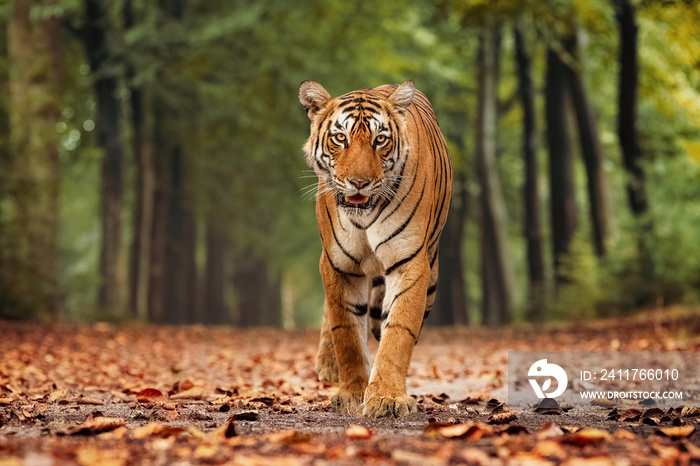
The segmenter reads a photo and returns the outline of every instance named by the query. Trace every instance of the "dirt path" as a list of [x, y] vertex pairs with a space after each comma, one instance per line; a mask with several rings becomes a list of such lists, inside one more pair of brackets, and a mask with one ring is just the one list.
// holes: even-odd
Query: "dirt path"
[[555, 464], [644, 464], [700, 461], [700, 434], [694, 433], [699, 418], [694, 410], [653, 417], [642, 407], [638, 419], [610, 416], [611, 409], [603, 407], [541, 413], [531, 410], [511, 410], [499, 404], [507, 399], [507, 350], [700, 350], [698, 315], [685, 311], [676, 316], [656, 314], [558, 330], [510, 329], [430, 329], [421, 336], [409, 374], [408, 391], [419, 400], [419, 412], [404, 419], [365, 420], [331, 413], [328, 400], [335, 388], [317, 380], [313, 367], [318, 331], [243, 330], [230, 328], [95, 325], [91, 326], [25, 324], [0, 321], [0, 465], [19, 464], [309, 464], [365, 462], [423, 464], [467, 463], [472, 464]]

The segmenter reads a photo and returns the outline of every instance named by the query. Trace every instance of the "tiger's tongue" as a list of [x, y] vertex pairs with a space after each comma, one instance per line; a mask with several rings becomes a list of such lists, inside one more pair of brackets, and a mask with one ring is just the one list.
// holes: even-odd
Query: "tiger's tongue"
[[354, 204], [358, 204], [360, 205], [364, 204], [368, 201], [368, 197], [360, 194], [355, 194], [357, 195], [350, 196], [346, 196], [345, 198], [346, 202]]

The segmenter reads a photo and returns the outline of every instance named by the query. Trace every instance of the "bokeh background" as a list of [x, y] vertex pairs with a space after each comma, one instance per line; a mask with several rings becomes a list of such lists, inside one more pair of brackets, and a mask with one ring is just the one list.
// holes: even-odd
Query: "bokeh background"
[[317, 80], [334, 96], [362, 87], [413, 80], [432, 102], [451, 151], [456, 175], [454, 206], [442, 240], [438, 300], [430, 325], [497, 325], [529, 321], [588, 319], [625, 314], [647, 308], [697, 304], [700, 297], [700, 8], [694, 0], [432, 0], [367, 2], [342, 0], [249, 1], [195, 0], [6, 0], [0, 4], [0, 290], [0, 318], [81, 321], [132, 321], [285, 326], [318, 326], [324, 296], [317, 268], [320, 246], [314, 218], [314, 175], [306, 168], [300, 148], [308, 134], [308, 120], [297, 99], [298, 84], [305, 79]]

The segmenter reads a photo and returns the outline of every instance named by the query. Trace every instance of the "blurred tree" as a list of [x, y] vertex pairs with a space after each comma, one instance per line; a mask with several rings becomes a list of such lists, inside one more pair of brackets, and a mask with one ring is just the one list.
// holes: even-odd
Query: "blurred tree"
[[429, 320], [431, 325], [451, 326], [456, 324], [465, 325], [469, 323], [469, 317], [467, 305], [463, 261], [464, 230], [467, 218], [469, 198], [465, 173], [456, 170], [453, 201], [449, 216], [440, 238], [440, 248], [438, 252], [439, 281], [438, 290], [434, 304], [435, 316]]
[[522, 150], [525, 163], [525, 181], [523, 187], [523, 194], [525, 217], [524, 230], [527, 250], [528, 284], [528, 306], [526, 310], [527, 320], [541, 322], [545, 317], [545, 273], [539, 209], [538, 172], [538, 166], [536, 142], [536, 132], [535, 93], [531, 73], [531, 60], [526, 47], [523, 33], [519, 27], [514, 27], [514, 33], [519, 92], [523, 110]]
[[255, 252], [250, 250], [235, 256], [237, 260], [234, 263], [233, 285], [236, 296], [236, 305], [234, 311], [238, 318], [236, 323], [243, 327], [258, 326], [262, 325], [277, 327], [281, 326], [281, 289], [279, 280], [270, 274], [268, 263]]
[[573, 165], [567, 123], [566, 107], [567, 99], [567, 66], [562, 60], [557, 51], [550, 47], [547, 51], [546, 94], [546, 112], [547, 134], [549, 157], [549, 168], [551, 219], [552, 239], [555, 270], [558, 282], [563, 281], [563, 277], [559, 274], [559, 267], [563, 255], [569, 252], [570, 245], [578, 226], [576, 205], [574, 193]]
[[630, 0], [612, 0], [619, 29], [619, 66], [618, 111], [617, 127], [620, 146], [622, 150], [624, 165], [628, 173], [627, 193], [629, 205], [632, 212], [637, 217], [643, 215], [648, 209], [648, 203], [645, 184], [645, 175], [640, 163], [642, 154], [639, 145], [637, 131], [637, 94], [638, 90], [637, 37], [638, 30], [635, 17], [635, 10]]
[[[9, 213], [11, 201], [10, 196], [12, 190], [11, 186], [13, 179], [11, 169], [0, 170], [0, 317], [11, 317], [12, 312], [18, 312], [13, 303], [18, 299], [11, 283], [11, 278], [18, 267], [13, 266], [15, 248], [14, 243], [16, 235], [11, 233]], [[13, 165], [11, 153], [9, 149], [10, 129], [9, 115], [10, 107], [9, 79], [8, 34], [8, 24], [11, 12], [7, 11], [0, 15], [0, 74], [0, 166], [9, 167]]]
[[496, 156], [497, 120], [497, 87], [499, 75], [498, 65], [499, 61], [500, 29], [493, 18], [486, 18], [485, 25], [479, 39], [479, 49], [478, 54], [479, 96], [476, 144], [477, 172], [481, 181], [481, 259], [482, 281], [482, 322], [486, 325], [502, 325], [511, 322], [514, 312], [514, 281], [511, 255], [508, 250], [506, 212], [502, 196]]
[[[59, 283], [71, 319], [106, 317], [91, 310], [105, 275], [99, 269], [101, 230], [99, 172], [109, 160], [101, 133], [103, 109], [95, 84], [112, 79], [112, 92], [102, 93], [124, 106], [109, 117], [120, 120], [122, 212], [131, 208], [121, 227], [109, 229], [107, 236], [130, 232], [129, 317], [175, 322], [190, 321], [199, 302], [202, 321], [217, 322], [271, 323], [279, 321], [280, 278], [284, 277], [286, 319], [308, 325], [318, 324], [323, 296], [317, 273], [318, 241], [311, 198], [298, 193], [309, 182], [300, 149], [309, 124], [295, 97], [300, 80], [319, 80], [335, 95], [357, 88], [414, 79], [432, 102], [451, 151], [456, 174], [454, 208], [442, 238], [437, 311], [429, 324], [467, 321], [467, 302], [482, 301], [485, 322], [508, 320], [500, 301], [531, 288], [528, 306], [510, 306], [513, 317], [537, 318], [534, 284], [544, 282], [551, 248], [561, 286], [550, 317], [568, 316], [574, 302], [579, 316], [662, 301], [690, 301], [699, 299], [697, 184], [700, 113], [697, 68], [700, 45], [697, 38], [698, 11], [686, 3], [625, 0], [549, 0], [545, 2], [422, 0], [408, 4], [395, 0], [378, 3], [308, 0], [294, 2], [164, 1], [44, 0], [31, 4], [32, 23], [65, 16], [67, 27], [83, 31], [98, 27], [106, 48], [67, 37], [60, 71], [65, 80], [62, 94], [51, 101], [62, 107], [62, 116], [40, 133], [57, 142], [61, 167]], [[20, 296], [29, 310], [35, 295], [18, 290], [25, 238], [20, 234], [15, 193], [28, 198], [26, 172], [15, 168], [15, 152], [7, 150], [0, 107], [0, 162], [12, 168], [0, 171], [0, 306], [19, 315]], [[624, 11], [639, 20], [638, 129], [636, 168], [642, 184], [610, 155], [617, 149], [613, 126], [629, 125], [633, 118], [623, 117], [622, 94], [632, 89], [621, 64], [619, 82], [610, 81], [610, 63], [626, 49], [615, 39]], [[537, 145], [538, 127], [546, 130], [550, 161], [548, 201], [552, 203], [552, 234], [538, 231], [537, 194]], [[481, 26], [491, 21], [522, 26], [523, 37], [496, 34], [491, 70], [478, 77], [483, 60], [474, 63]], [[607, 244], [598, 187], [603, 161], [610, 186], [610, 220], [618, 223]], [[583, 175], [587, 174], [591, 220], [582, 217], [581, 227], [591, 227], [591, 238], [574, 235], [577, 225], [575, 198], [585, 202]], [[575, 166], [566, 130], [578, 123], [584, 166]], [[637, 221], [614, 195], [624, 187], [629, 179], [630, 206], [647, 205]], [[22, 97], [11, 91], [0, 97], [5, 109]], [[0, 24], [8, 23], [13, 8], [0, 4]], [[580, 30], [581, 43], [566, 42], [575, 26]], [[88, 1], [100, 13], [86, 19]], [[8, 71], [0, 55], [0, 83]], [[114, 318], [126, 317], [125, 309], [115, 309]], [[547, 121], [537, 121], [541, 104]], [[504, 268], [519, 278], [509, 282]], [[197, 291], [196, 271], [203, 276]], [[505, 244], [514, 254], [499, 252]], [[496, 101], [493, 120], [488, 111]]]
[[23, 314], [38, 317], [58, 317], [60, 298], [58, 287], [58, 215], [60, 167], [56, 126], [61, 118], [62, 58], [62, 33], [60, 11], [55, 0], [32, 1], [26, 0], [15, 0], [11, 3], [12, 13], [8, 29], [8, 40], [10, 67], [9, 81], [10, 99], [10, 166], [13, 177], [11, 218], [16, 227], [16, 242], [10, 252], [13, 269], [11, 277], [13, 299], [8, 314], [18, 317]]
[[124, 201], [124, 155], [121, 130], [122, 108], [118, 93], [119, 89], [119, 78], [115, 68], [115, 60], [108, 36], [110, 25], [107, 8], [107, 2], [103, 0], [84, 0], [84, 23], [78, 32], [85, 47], [87, 58], [93, 78], [93, 83], [97, 104], [96, 122], [99, 145], [105, 151], [102, 159], [100, 200], [102, 221], [102, 241], [100, 259], [100, 267], [101, 283], [98, 296], [98, 308], [120, 312], [125, 306], [125, 287], [123, 269], [123, 237], [122, 233]]
[[[148, 314], [148, 304], [152, 230], [153, 230], [155, 174], [153, 165], [152, 124], [147, 107], [148, 95], [141, 84], [137, 83], [137, 66], [134, 54], [126, 56], [125, 75], [129, 91], [130, 117], [132, 129], [132, 148], [135, 171], [135, 188], [132, 215], [132, 238], [130, 255], [128, 307], [133, 317], [146, 321]], [[124, 0], [123, 11], [125, 33], [133, 32], [137, 28], [136, 13], [132, 0]]]
[[202, 321], [211, 324], [228, 324], [232, 323], [228, 315], [224, 299], [225, 275], [225, 262], [228, 257], [227, 250], [227, 238], [225, 232], [216, 222], [211, 222], [207, 225], [206, 240], [206, 259], [204, 276], [203, 291]]
[[153, 98], [155, 191], [154, 198], [155, 215], [152, 229], [149, 295], [149, 311], [151, 319], [159, 322], [184, 323], [194, 318], [197, 300], [197, 272], [194, 258], [196, 242], [196, 222], [193, 211], [195, 206], [190, 199], [191, 179], [188, 158], [183, 146], [182, 129], [190, 123], [195, 105], [194, 84], [183, 76], [171, 76], [172, 72], [182, 66], [181, 61], [187, 52], [187, 33], [185, 17], [186, 2], [182, 0], [158, 2], [157, 23], [162, 35], [162, 43], [158, 44], [167, 55], [157, 72]]
[[607, 228], [607, 191], [603, 168], [603, 157], [597, 131], [596, 120], [591, 108], [582, 77], [579, 70], [583, 68], [578, 52], [577, 40], [577, 34], [575, 33], [563, 40], [564, 47], [571, 61], [567, 67], [567, 75], [570, 95], [572, 96], [578, 129], [581, 152], [587, 176], [587, 182], [588, 200], [591, 224], [592, 241], [595, 253], [600, 257], [604, 256], [606, 252], [605, 236]]

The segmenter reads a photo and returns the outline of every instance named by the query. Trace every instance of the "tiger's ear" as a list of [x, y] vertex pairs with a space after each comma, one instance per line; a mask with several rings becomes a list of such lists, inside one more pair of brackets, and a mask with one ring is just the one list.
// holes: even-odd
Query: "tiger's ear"
[[310, 80], [306, 80], [300, 84], [299, 93], [299, 98], [301, 105], [307, 110], [307, 114], [311, 120], [314, 115], [326, 105], [331, 98], [330, 94], [318, 83]]
[[395, 107], [396, 110], [403, 114], [411, 103], [413, 99], [415, 91], [415, 84], [413, 80], [408, 80], [397, 87], [395, 91], [388, 97], [388, 102]]

